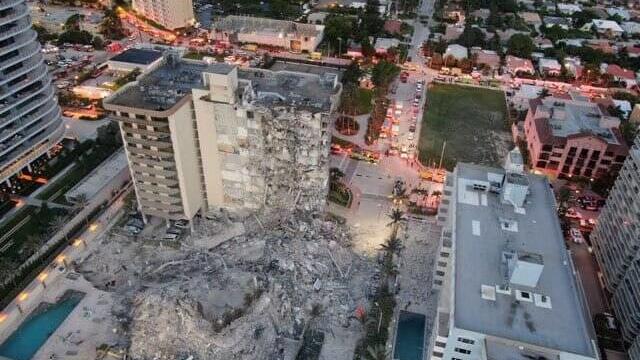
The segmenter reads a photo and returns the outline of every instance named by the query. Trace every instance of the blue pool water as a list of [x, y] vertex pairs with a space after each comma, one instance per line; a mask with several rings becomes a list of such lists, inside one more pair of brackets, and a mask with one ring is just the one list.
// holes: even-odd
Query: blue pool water
[[55, 304], [47, 305], [33, 312], [5, 342], [0, 345], [0, 355], [13, 360], [30, 360], [38, 350], [55, 331], [72, 311], [81, 300], [83, 295], [79, 293], [74, 293], [69, 296], [64, 296], [62, 300]]
[[423, 360], [424, 345], [425, 315], [404, 311], [400, 311], [398, 326], [394, 351], [394, 359], [401, 360]]

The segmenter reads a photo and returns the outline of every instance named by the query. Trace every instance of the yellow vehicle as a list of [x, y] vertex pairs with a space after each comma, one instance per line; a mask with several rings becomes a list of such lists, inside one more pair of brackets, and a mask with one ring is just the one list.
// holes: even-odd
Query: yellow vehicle
[[321, 60], [322, 58], [322, 56], [321, 52], [312, 52], [309, 54], [309, 58], [312, 60]]
[[257, 45], [253, 44], [246, 44], [241, 47], [244, 50], [253, 52], [257, 51], [258, 48]]

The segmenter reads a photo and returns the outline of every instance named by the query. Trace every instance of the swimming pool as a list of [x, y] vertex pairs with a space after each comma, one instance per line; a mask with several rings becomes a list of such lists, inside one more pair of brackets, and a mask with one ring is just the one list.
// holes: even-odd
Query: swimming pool
[[394, 351], [394, 359], [399, 360], [423, 360], [424, 345], [425, 315], [421, 314], [404, 311], [400, 311]]
[[13, 360], [30, 360], [38, 350], [62, 323], [82, 299], [83, 293], [75, 292], [65, 293], [56, 304], [48, 304], [44, 303], [38, 306], [18, 328], [0, 347], [0, 355]]

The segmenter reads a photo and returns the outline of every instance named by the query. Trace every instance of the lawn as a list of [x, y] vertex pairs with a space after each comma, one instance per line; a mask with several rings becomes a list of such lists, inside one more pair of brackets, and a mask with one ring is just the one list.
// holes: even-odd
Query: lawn
[[459, 161], [491, 165], [497, 165], [501, 163], [504, 156], [512, 145], [510, 140], [504, 93], [500, 91], [481, 88], [444, 84], [431, 84], [427, 90], [427, 103], [420, 134], [418, 147], [420, 161], [425, 165], [438, 164], [443, 146], [446, 140], [443, 164], [448, 170], [452, 170], [455, 164]]
[[365, 89], [358, 87], [344, 89], [342, 96], [340, 111], [350, 115], [361, 115], [371, 113], [373, 106], [373, 102], [372, 102], [374, 93], [373, 90]]

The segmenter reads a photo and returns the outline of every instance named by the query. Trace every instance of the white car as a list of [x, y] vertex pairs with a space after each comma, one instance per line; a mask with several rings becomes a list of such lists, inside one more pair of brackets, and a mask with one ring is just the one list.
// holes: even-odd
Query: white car
[[576, 243], [582, 243], [584, 242], [584, 238], [582, 234], [579, 230], [575, 228], [571, 228], [570, 230], [570, 234], [572, 241], [574, 241]]

